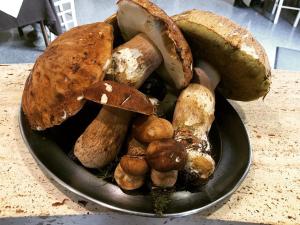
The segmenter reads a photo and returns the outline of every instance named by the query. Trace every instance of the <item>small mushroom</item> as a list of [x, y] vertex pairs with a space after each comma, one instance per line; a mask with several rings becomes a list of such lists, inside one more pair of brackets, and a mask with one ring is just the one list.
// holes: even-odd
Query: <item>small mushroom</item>
[[173, 170], [166, 172], [160, 172], [154, 169], [152, 169], [151, 172], [151, 179], [154, 186], [159, 187], [165, 188], [172, 187], [176, 184], [177, 179], [178, 175], [178, 171], [177, 170]]
[[127, 174], [122, 168], [120, 164], [119, 163], [115, 170], [114, 174], [114, 178], [118, 185], [120, 187], [125, 190], [132, 190], [140, 188], [144, 183], [144, 176], [135, 176]]
[[142, 156], [135, 156], [129, 155], [125, 155], [121, 158], [120, 163], [120, 164], [123, 170], [128, 174], [134, 176], [142, 176], [146, 174], [148, 172], [149, 168], [147, 163], [144, 157]]
[[186, 164], [187, 154], [185, 149], [183, 145], [180, 143], [172, 139], [164, 139], [162, 140], [154, 141], [149, 144], [147, 149], [147, 153], [146, 157], [147, 161], [151, 168], [156, 170], [160, 172], [167, 172], [173, 170], [178, 170], [182, 169], [185, 165]]
[[174, 133], [174, 130], [172, 125], [168, 120], [152, 115], [150, 116], [141, 116], [135, 120], [132, 126], [132, 132], [134, 137], [141, 142], [144, 142], [149, 143], [156, 140], [172, 138]]
[[[159, 75], [171, 85], [179, 89], [186, 87], [189, 83], [192, 77], [192, 55], [190, 49], [181, 32], [173, 21], [156, 5], [146, 0], [119, 0], [118, 5], [117, 20], [120, 31], [122, 35], [127, 42], [113, 50], [111, 65], [107, 72], [106, 78], [138, 88], [139, 88], [151, 73], [156, 70]], [[131, 113], [118, 111], [115, 114], [112, 109], [110, 115], [102, 113], [102, 110], [109, 111], [103, 107], [98, 115], [79, 138], [74, 147], [75, 151], [86, 160], [86, 165], [93, 160], [92, 168], [102, 167], [111, 162], [118, 152], [125, 138], [126, 133], [131, 117]], [[109, 18], [108, 22], [112, 22], [113, 18]], [[114, 118], [108, 118], [103, 116], [116, 117]], [[104, 136], [109, 140], [104, 140]], [[81, 162], [82, 157], [78, 157]], [[109, 135], [103, 133], [106, 131]]]

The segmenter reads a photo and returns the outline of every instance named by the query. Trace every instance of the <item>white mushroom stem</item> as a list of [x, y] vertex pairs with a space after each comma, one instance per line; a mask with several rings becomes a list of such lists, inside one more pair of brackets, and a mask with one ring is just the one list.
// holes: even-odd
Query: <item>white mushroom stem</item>
[[159, 50], [152, 43], [144, 34], [138, 34], [133, 38], [129, 41], [115, 49], [113, 51], [111, 67], [107, 72], [106, 79], [110, 79], [133, 86], [139, 88], [151, 73], [158, 68], [162, 61], [162, 57]]
[[[74, 153], [84, 166], [91, 168], [100, 168], [110, 163], [117, 155], [126, 135], [131, 117], [132, 113], [124, 110], [111, 108], [107, 106], [103, 106], [98, 115], [79, 138], [75, 144]], [[162, 62], [162, 57], [159, 51], [147, 38], [144, 34], [139, 34], [129, 41], [115, 49], [113, 54], [111, 66], [107, 73], [107, 78], [115, 80], [121, 83], [127, 84], [136, 88], [139, 88], [145, 80]]]
[[175, 130], [175, 140], [181, 142], [185, 147], [188, 155], [185, 170], [188, 174], [192, 174], [192, 176], [187, 176], [194, 179], [188, 182], [192, 185], [197, 185], [203, 179], [207, 179], [213, 172], [215, 168], [215, 163], [211, 156], [210, 147], [207, 137], [209, 130], [214, 119], [215, 101], [213, 92], [203, 85], [194, 82], [181, 92], [176, 105], [173, 117], [173, 126]]
[[[217, 86], [219, 83], [221, 78], [218, 72], [213, 66], [208, 63], [204, 61], [200, 61], [197, 63], [197, 67], [194, 68], [196, 75], [200, 80], [200, 84], [201, 84], [207, 87], [213, 91], [214, 91]], [[200, 67], [204, 72], [205, 73], [201, 73], [199, 70]], [[208, 86], [208, 82], [209, 82], [211, 87]]]

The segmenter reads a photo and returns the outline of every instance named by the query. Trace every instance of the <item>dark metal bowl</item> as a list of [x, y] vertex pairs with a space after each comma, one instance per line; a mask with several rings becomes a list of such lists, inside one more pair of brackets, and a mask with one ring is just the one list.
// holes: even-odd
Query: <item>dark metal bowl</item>
[[[154, 212], [151, 202], [151, 195], [142, 191], [129, 192], [124, 193], [118, 186], [107, 182], [99, 178], [91, 171], [86, 169], [77, 162], [71, 159], [68, 154], [71, 151], [75, 141], [97, 114], [100, 106], [88, 104], [77, 115], [69, 119], [61, 125], [47, 130], [43, 132], [32, 131], [29, 126], [24, 114], [21, 109], [20, 116], [20, 127], [23, 138], [33, 156], [47, 173], [52, 177], [60, 184], [76, 194], [100, 205], [116, 210], [131, 214], [154, 217], [157, 216]], [[238, 187], [244, 179], [249, 169], [251, 160], [251, 151], [248, 136], [245, 128], [238, 114], [225, 98], [217, 94], [216, 105], [215, 121], [210, 132], [210, 140], [214, 148], [217, 165], [213, 178], [208, 182], [200, 192], [179, 191], [171, 195], [171, 201], [170, 205], [163, 216], [169, 217], [174, 217], [183, 216], [203, 211], [213, 206], [229, 197]]]

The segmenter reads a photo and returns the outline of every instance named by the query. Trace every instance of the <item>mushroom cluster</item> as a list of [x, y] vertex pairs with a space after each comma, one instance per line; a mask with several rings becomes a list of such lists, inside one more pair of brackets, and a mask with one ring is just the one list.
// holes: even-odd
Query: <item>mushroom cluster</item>
[[74, 145], [74, 154], [84, 167], [100, 169], [108, 165], [119, 155], [123, 145], [126, 149], [114, 171], [114, 180], [123, 190], [132, 190], [140, 188], [149, 177], [154, 187], [171, 187], [176, 184], [178, 173], [182, 171], [191, 185], [197, 186], [205, 184], [212, 176], [216, 166], [208, 136], [212, 124], [214, 120], [215, 98], [214, 91], [217, 90], [226, 97], [233, 100], [248, 101], [264, 97], [269, 91], [271, 73], [267, 57], [263, 48], [249, 32], [228, 19], [210, 12], [198, 10], [192, 10], [170, 17], [160, 8], [148, 0], [119, 0], [117, 13], [105, 21], [76, 27], [57, 37], [37, 60], [26, 82], [22, 98], [22, 108], [32, 129], [40, 131], [60, 124], [81, 110], [87, 100], [103, 105], [96, 117], [80, 136]]

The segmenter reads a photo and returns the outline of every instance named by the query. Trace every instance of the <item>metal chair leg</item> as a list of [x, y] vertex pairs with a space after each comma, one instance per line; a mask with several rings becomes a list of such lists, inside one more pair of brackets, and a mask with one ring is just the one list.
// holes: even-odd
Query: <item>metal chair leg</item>
[[280, 0], [275, 0], [272, 10], [272, 15], [274, 15], [276, 11], [278, 5], [278, 1]]
[[40, 23], [40, 25], [42, 32], [46, 47], [48, 47], [49, 43], [50, 43], [48, 37], [47, 33], [46, 32], [45, 26], [43, 21], [38, 22]]
[[22, 28], [23, 27], [18, 27], [18, 32], [20, 37], [23, 37], [24, 35]]
[[300, 9], [297, 14], [296, 18], [294, 22], [293, 27], [297, 27], [298, 24], [300, 19]]
[[283, 3], [284, 0], [279, 0], [279, 2], [276, 13], [275, 18], [273, 22], [275, 24], [279, 23], [278, 22], [278, 21], [281, 11]]

